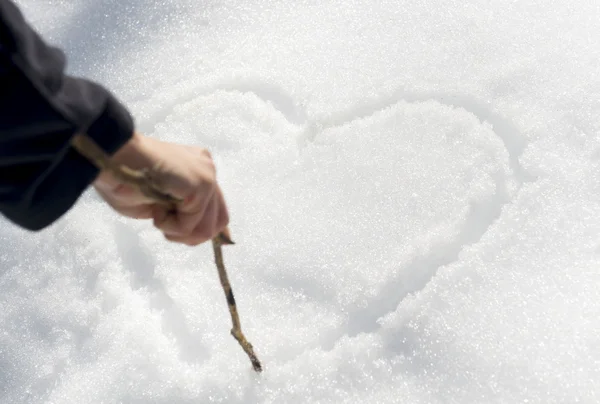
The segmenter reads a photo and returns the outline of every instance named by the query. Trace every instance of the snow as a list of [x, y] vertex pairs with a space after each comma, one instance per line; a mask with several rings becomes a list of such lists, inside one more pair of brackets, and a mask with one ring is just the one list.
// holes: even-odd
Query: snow
[[205, 145], [214, 156], [231, 212], [231, 229], [236, 245], [224, 248], [225, 260], [239, 307], [243, 329], [266, 367], [261, 375], [254, 374], [247, 358], [229, 333], [230, 319], [208, 244], [193, 248], [167, 243], [147, 222], [119, 218], [90, 190], [67, 215], [42, 233], [29, 233], [2, 221], [0, 230], [0, 403], [23, 403], [597, 403], [600, 399], [600, 271], [600, 71], [600, 3], [579, 0], [475, 1], [263, 1], [259, 0], [195, 1], [20, 1], [26, 16], [46, 37], [69, 53], [69, 71], [103, 82], [130, 107], [142, 132], [164, 140]]

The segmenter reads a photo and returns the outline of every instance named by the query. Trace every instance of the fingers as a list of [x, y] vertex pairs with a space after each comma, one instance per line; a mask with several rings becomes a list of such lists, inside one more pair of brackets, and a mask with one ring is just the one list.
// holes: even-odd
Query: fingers
[[110, 170], [103, 170], [94, 183], [95, 188], [111, 207], [123, 215], [139, 219], [152, 218], [156, 227], [170, 240], [190, 245], [200, 244], [216, 236], [228, 224], [229, 216], [223, 195], [217, 183], [215, 165], [208, 150], [199, 147], [178, 145], [138, 135], [137, 141], [130, 142], [111, 157], [112, 163], [124, 165], [133, 170], [149, 169], [146, 174], [151, 176], [150, 181], [161, 190], [183, 201], [173, 207], [161, 205], [145, 196], [134, 186], [129, 185], [120, 177], [112, 175]]
[[205, 217], [211, 217], [215, 208], [214, 196], [216, 189], [213, 189], [207, 192], [202, 192], [202, 190], [196, 191], [196, 195], [187, 200], [181, 205], [176, 207], [176, 214], [166, 215], [159, 214], [153, 224], [166, 234], [173, 236], [188, 236], [192, 234], [199, 225], [202, 220], [206, 220]]
[[[117, 194], [105, 191], [102, 187], [96, 187], [96, 191], [108, 204], [110, 206], [124, 216], [137, 219], [149, 219], [153, 217], [153, 208], [154, 204], [142, 195], [135, 195], [132, 190], [123, 189], [124, 191], [117, 192]], [[122, 193], [134, 195], [131, 199], [121, 197]]]
[[[214, 193], [209, 200], [205, 208], [202, 212], [190, 213], [179, 211], [170, 213], [160, 207], [155, 208], [153, 212], [154, 225], [162, 231], [167, 239], [171, 241], [193, 246], [203, 243], [213, 238], [226, 227], [229, 222], [229, 216], [222, 191], [217, 187]], [[189, 223], [195, 223], [194, 227], [190, 227]]]

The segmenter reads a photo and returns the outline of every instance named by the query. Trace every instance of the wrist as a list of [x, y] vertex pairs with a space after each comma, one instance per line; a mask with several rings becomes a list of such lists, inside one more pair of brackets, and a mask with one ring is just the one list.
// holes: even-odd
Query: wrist
[[[137, 131], [134, 131], [128, 141], [125, 143], [110, 156], [111, 162], [118, 165], [124, 165], [133, 169], [140, 169], [151, 165], [151, 160], [147, 152], [147, 148], [145, 145], [145, 137]], [[101, 170], [98, 175], [93, 185], [97, 186], [107, 185], [114, 186], [118, 181], [108, 170]]]
[[141, 154], [143, 147], [143, 142], [144, 136], [135, 130], [129, 140], [118, 149], [111, 155], [111, 160], [119, 163], [126, 164], [126, 161], [132, 159], [136, 155]]

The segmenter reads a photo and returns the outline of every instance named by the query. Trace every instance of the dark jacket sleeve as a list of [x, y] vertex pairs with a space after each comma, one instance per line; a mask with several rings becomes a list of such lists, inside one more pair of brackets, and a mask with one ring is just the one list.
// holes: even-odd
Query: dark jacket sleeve
[[84, 79], [72, 77], [65, 74], [65, 56], [60, 50], [48, 45], [28, 24], [15, 4], [7, 0], [0, 0], [0, 212], [14, 223], [31, 230], [39, 230], [49, 225], [70, 209], [98, 174], [98, 170], [69, 146], [70, 138], [77, 133], [86, 133], [109, 154], [113, 153], [131, 137], [134, 127], [133, 118], [112, 94], [98, 84]]

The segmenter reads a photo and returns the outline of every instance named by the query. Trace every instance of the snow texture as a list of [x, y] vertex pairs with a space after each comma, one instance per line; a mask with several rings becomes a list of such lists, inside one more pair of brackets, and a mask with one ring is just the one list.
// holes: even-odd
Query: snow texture
[[229, 333], [230, 319], [208, 244], [193, 248], [167, 243], [149, 222], [119, 218], [90, 190], [70, 213], [44, 232], [28, 233], [2, 220], [0, 227], [0, 403], [11, 403], [595, 403], [600, 402], [600, 96], [600, 2], [579, 0], [463, 1], [197, 0], [19, 1], [28, 19], [51, 41], [68, 52], [70, 72], [95, 79], [109, 87], [131, 108], [140, 131], [160, 139], [206, 146], [212, 152], [231, 211], [231, 230], [237, 244], [224, 251], [244, 330], [266, 367], [262, 375], [253, 374], [248, 360]]

